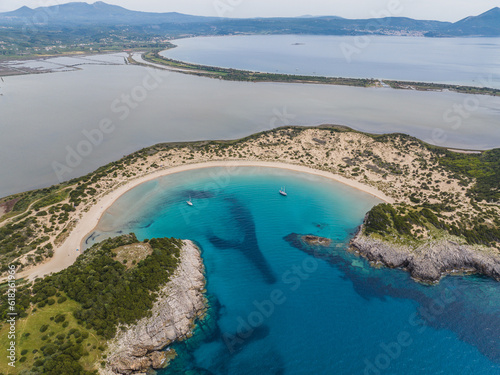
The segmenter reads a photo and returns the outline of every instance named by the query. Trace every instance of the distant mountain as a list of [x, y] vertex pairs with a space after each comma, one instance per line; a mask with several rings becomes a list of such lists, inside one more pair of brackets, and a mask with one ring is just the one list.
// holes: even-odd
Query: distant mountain
[[468, 17], [453, 24], [447, 31], [449, 33], [453, 35], [482, 36], [500, 36], [500, 8], [496, 7], [480, 15], [476, 16]]
[[30, 8], [26, 6], [24, 6], [14, 11], [2, 13], [0, 13], [0, 17], [3, 18], [7, 19], [12, 18], [12, 19], [24, 17], [28, 17], [33, 14], [33, 9]]
[[500, 8], [496, 8], [477, 16], [468, 17], [455, 23], [412, 19], [403, 17], [392, 17], [377, 19], [346, 19], [335, 16], [305, 16], [290, 18], [260, 18], [240, 19], [194, 16], [172, 12], [168, 13], [153, 13], [133, 11], [99, 1], [93, 4], [78, 2], [33, 9], [24, 6], [14, 11], [0, 14], [0, 24], [13, 26], [24, 25], [31, 22], [42, 22], [41, 26], [49, 29], [64, 30], [80, 30], [91, 27], [120, 27], [124, 29], [128, 26], [134, 27], [137, 32], [168, 36], [189, 35], [223, 35], [237, 33], [305, 34], [328, 35], [358, 35], [363, 34], [386, 35], [462, 36], [500, 36]]
[[333, 16], [320, 16], [306, 15], [302, 15], [294, 18], [302, 18], [306, 19], [317, 18], [322, 18], [339, 19], [344, 19], [343, 17]]
[[159, 24], [167, 22], [176, 23], [211, 22], [218, 19], [214, 17], [204, 17], [187, 15], [174, 12], [166, 13], [153, 13], [134, 11], [129, 10], [119, 6], [109, 4], [100, 1], [93, 4], [81, 2], [76, 2], [47, 7], [42, 7], [31, 9], [25, 6], [15, 11], [4, 13], [0, 13], [0, 22], [4, 21], [10, 23], [15, 24], [33, 20], [38, 20], [42, 21], [46, 18], [49, 24], [72, 24], [76, 26], [89, 24], [98, 25], [134, 25]]

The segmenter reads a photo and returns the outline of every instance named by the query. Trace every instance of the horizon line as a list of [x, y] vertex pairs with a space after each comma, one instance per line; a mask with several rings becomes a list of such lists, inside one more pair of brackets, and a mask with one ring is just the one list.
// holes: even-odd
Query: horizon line
[[62, 6], [70, 4], [81, 4], [94, 5], [100, 3], [121, 8], [129, 11], [156, 14], [169, 14], [173, 13], [190, 16], [211, 18], [230, 19], [270, 19], [279, 18], [283, 19], [306, 18], [310, 18], [312, 19], [317, 18], [334, 17], [346, 20], [366, 20], [392, 18], [404, 18], [419, 21], [430, 21], [448, 23], [455, 23], [470, 17], [476, 17], [495, 9], [500, 9], [500, 6], [495, 6], [491, 8], [487, 9], [476, 15], [469, 15], [461, 18], [455, 21], [446, 21], [429, 18], [415, 18], [408, 16], [396, 16], [361, 18], [349, 18], [331, 14], [317, 15], [313, 15], [305, 14], [293, 16], [264, 16], [242, 17], [234, 16], [236, 17], [231, 17], [212, 15], [203, 15], [179, 12], [177, 11], [149, 11], [132, 9], [121, 5], [111, 4], [104, 1], [95, 1], [92, 3], [85, 1], [68, 1], [60, 4], [41, 6], [34, 8], [24, 5], [14, 9], [8, 10], [0, 10], [0, 14], [14, 12], [24, 8], [27, 8], [33, 10]]

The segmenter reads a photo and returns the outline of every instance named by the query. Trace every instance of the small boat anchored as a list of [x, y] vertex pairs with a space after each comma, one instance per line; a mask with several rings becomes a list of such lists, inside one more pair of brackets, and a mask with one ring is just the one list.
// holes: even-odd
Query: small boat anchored
[[285, 191], [285, 187], [284, 187], [280, 189], [279, 194], [283, 196], [287, 196], [286, 189]]
[[191, 195], [189, 199], [189, 200], [186, 201], [186, 202], [189, 206], [193, 206], [193, 204], [191, 200]]

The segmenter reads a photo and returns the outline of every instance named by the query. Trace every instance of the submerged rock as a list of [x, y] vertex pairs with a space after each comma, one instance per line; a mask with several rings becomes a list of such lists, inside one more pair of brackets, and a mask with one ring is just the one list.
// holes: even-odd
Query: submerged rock
[[158, 369], [165, 367], [176, 353], [172, 351], [161, 352], [165, 347], [174, 342], [189, 337], [194, 325], [194, 320], [205, 312], [205, 298], [203, 294], [205, 286], [204, 268], [199, 249], [191, 241], [185, 241], [181, 254], [180, 263], [174, 274], [158, 294], [159, 296], [152, 309], [151, 317], [142, 319], [134, 325], [118, 333], [114, 339], [109, 343], [108, 358], [107, 364], [105, 369], [100, 370], [100, 374], [106, 375], [117, 374], [134, 374], [143, 373], [152, 368]]
[[388, 267], [405, 269], [409, 271], [412, 277], [418, 281], [429, 283], [434, 283], [439, 281], [443, 275], [458, 273], [479, 273], [500, 281], [500, 253], [494, 249], [477, 246], [463, 245], [446, 239], [431, 241], [417, 247], [406, 245], [398, 245], [364, 235], [361, 229], [351, 241], [351, 249], [357, 252], [362, 256], [373, 262], [379, 262]]
[[336, 246], [338, 244], [333, 244], [332, 240], [330, 239], [313, 235], [306, 235], [294, 233], [291, 233], [283, 238], [283, 239], [290, 244], [290, 246], [294, 247], [316, 258], [326, 260], [330, 262], [333, 260], [333, 255], [334, 245]]
[[309, 245], [318, 245], [328, 247], [330, 246], [332, 241], [328, 238], [320, 237], [312, 235], [306, 235], [301, 237], [301, 240], [308, 244]]

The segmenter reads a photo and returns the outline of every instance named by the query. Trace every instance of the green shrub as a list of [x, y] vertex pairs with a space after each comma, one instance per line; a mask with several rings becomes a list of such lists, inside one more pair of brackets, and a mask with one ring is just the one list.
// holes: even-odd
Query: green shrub
[[59, 298], [58, 297], [57, 303], [59, 304], [64, 303], [67, 299], [67, 297], [63, 296]]

